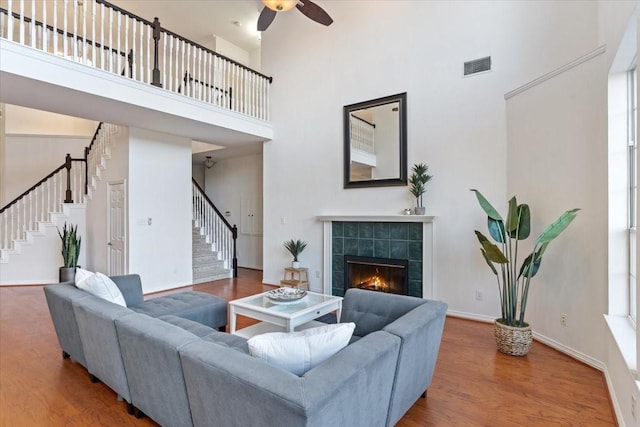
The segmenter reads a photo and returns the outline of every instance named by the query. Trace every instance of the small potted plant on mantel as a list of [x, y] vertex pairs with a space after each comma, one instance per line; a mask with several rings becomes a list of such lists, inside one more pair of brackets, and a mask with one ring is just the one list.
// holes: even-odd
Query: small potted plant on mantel
[[409, 181], [410, 185], [409, 191], [416, 199], [416, 206], [413, 212], [417, 215], [425, 215], [425, 208], [423, 205], [423, 195], [426, 191], [426, 185], [433, 177], [427, 174], [428, 168], [424, 163], [414, 164], [412, 168], [412, 174]]
[[299, 239], [290, 239], [290, 240], [283, 242], [283, 246], [289, 251], [294, 258], [292, 262], [292, 268], [300, 268], [300, 262], [298, 261], [298, 257], [307, 246], [307, 242]]
[[522, 357], [528, 353], [532, 340], [531, 326], [525, 322], [525, 313], [531, 280], [539, 270], [543, 255], [548, 245], [566, 229], [576, 216], [579, 209], [567, 210], [538, 236], [533, 245], [533, 249], [518, 268], [518, 242], [530, 236], [530, 210], [527, 204], [518, 204], [515, 196], [509, 200], [506, 223], [497, 211], [478, 190], [470, 190], [475, 193], [481, 207], [488, 216], [488, 230], [490, 235], [497, 244], [493, 243], [479, 231], [474, 230], [481, 246], [480, 250], [487, 264], [497, 279], [501, 305], [501, 317], [495, 321], [494, 333], [498, 350], [503, 353]]
[[62, 249], [63, 265], [59, 270], [59, 282], [74, 281], [75, 277], [75, 273], [80, 252], [81, 242], [81, 237], [77, 235], [77, 225], [69, 224], [69, 227], [65, 221], [62, 232], [58, 228], [58, 233], [62, 242]]

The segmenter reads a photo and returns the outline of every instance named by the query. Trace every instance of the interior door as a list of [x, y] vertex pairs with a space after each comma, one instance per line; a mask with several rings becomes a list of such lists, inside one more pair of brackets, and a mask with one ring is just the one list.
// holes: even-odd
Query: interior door
[[108, 222], [107, 226], [108, 234], [108, 276], [127, 274], [127, 270], [126, 259], [127, 261], [126, 246], [126, 234], [127, 230], [125, 218], [126, 208], [125, 181], [116, 181], [108, 183]]

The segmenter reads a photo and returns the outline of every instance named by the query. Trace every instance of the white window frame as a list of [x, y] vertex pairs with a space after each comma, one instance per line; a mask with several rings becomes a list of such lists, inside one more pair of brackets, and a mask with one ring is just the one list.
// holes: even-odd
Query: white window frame
[[637, 78], [637, 68], [634, 59], [634, 63], [627, 73], [627, 96], [628, 102], [627, 107], [628, 163], [628, 225], [629, 243], [628, 260], [629, 264], [628, 297], [628, 304], [627, 311], [630, 318], [634, 325], [636, 325], [637, 317], [636, 297], [637, 283], [636, 267], [637, 261], [637, 172]]

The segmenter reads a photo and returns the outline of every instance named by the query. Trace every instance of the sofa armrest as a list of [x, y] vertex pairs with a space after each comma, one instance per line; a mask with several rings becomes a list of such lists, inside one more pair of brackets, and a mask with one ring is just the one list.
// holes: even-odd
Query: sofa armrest
[[86, 362], [76, 318], [72, 305], [73, 301], [89, 297], [92, 295], [83, 290], [76, 288], [73, 282], [63, 282], [65, 283], [47, 285], [43, 288], [52, 321], [55, 329], [59, 344], [64, 352], [69, 355], [77, 362], [86, 367]]
[[127, 307], [137, 306], [143, 302], [144, 300], [140, 276], [137, 274], [130, 274], [128, 275], [112, 276], [110, 277], [118, 287], [123, 294]]
[[[266, 425], [297, 426], [384, 426], [386, 421], [400, 341], [397, 337], [379, 330], [348, 346], [301, 377], [235, 350], [209, 342], [201, 341], [188, 344], [181, 348], [180, 352], [194, 425], [204, 425], [215, 419], [217, 424], [228, 426]], [[242, 399], [229, 399], [229, 396], [242, 396]]]
[[398, 362], [398, 366], [391, 404], [389, 425], [394, 425], [415, 402], [429, 386], [433, 376], [444, 326], [447, 304], [439, 301], [426, 300], [424, 304], [420, 305], [383, 328], [384, 331], [397, 336], [402, 340]]
[[76, 318], [89, 373], [97, 377], [130, 404], [131, 400], [115, 324], [115, 320], [121, 317], [135, 314], [130, 309], [94, 296], [73, 300], [73, 310]]

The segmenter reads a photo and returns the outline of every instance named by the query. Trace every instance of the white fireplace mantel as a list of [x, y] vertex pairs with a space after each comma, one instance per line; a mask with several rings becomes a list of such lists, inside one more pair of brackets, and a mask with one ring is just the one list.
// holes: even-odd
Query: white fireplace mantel
[[423, 222], [423, 282], [422, 287], [424, 299], [435, 299], [434, 284], [433, 282], [434, 270], [433, 260], [434, 256], [434, 233], [433, 226], [436, 216], [414, 215], [357, 215], [347, 214], [345, 215], [337, 214], [335, 215], [320, 215], [315, 218], [323, 223], [323, 239], [324, 245], [323, 268], [323, 275], [324, 279], [323, 288], [325, 294], [332, 294], [332, 244], [333, 222]]
[[326, 223], [335, 221], [342, 222], [414, 222], [433, 223], [436, 217], [435, 216], [415, 215], [322, 215], [315, 218]]

